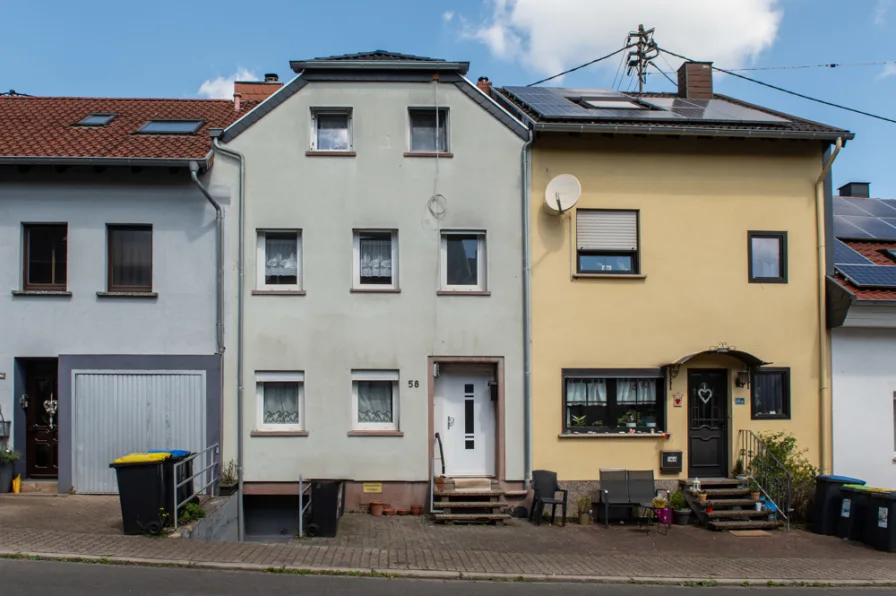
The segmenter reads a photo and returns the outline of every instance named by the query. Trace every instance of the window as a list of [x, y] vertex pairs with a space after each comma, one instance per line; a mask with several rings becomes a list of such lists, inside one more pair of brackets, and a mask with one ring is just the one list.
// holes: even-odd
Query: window
[[354, 289], [398, 289], [398, 284], [397, 266], [398, 262], [398, 250], [397, 231], [354, 231]]
[[[661, 373], [653, 370], [604, 371], [598, 370], [565, 370], [563, 374], [564, 419], [563, 428], [565, 433], [618, 433], [633, 429], [637, 432], [662, 432], [665, 425], [664, 401], [661, 397], [664, 384]], [[616, 374], [623, 374], [631, 376], [610, 376]]]
[[92, 113], [75, 123], [79, 126], [105, 126], [115, 119], [117, 115], [113, 113]]
[[145, 225], [109, 225], [108, 230], [108, 276], [107, 283], [109, 292], [131, 292], [135, 293], [152, 291], [152, 227]]
[[484, 291], [486, 287], [486, 270], [485, 233], [479, 232], [443, 232], [441, 240], [441, 285], [443, 290], [468, 291]]
[[638, 247], [638, 233], [639, 217], [637, 211], [603, 210], [577, 210], [576, 215], [577, 273], [624, 274], [637, 274], [640, 270]]
[[414, 108], [409, 110], [410, 124], [410, 152], [445, 153], [449, 152], [447, 130], [448, 110], [444, 108]]
[[583, 101], [585, 107], [597, 109], [644, 109], [642, 106], [630, 101], [606, 99], [584, 99]]
[[776, 419], [790, 419], [790, 370], [786, 368], [764, 368], [753, 373], [752, 390], [752, 419], [759, 419], [771, 418]]
[[38, 291], [65, 291], [67, 287], [67, 224], [29, 224], [24, 226], [24, 248], [23, 289]]
[[787, 232], [756, 232], [752, 231], [748, 233], [749, 273], [749, 282], [754, 283], [787, 283]]
[[313, 126], [312, 149], [319, 151], [350, 151], [352, 147], [351, 110], [312, 110], [312, 116]]
[[144, 134], [193, 134], [205, 123], [201, 120], [183, 119], [155, 119], [149, 121], [136, 132]]
[[301, 231], [259, 231], [257, 235], [257, 276], [256, 287], [260, 289], [294, 291], [301, 291], [302, 281], [302, 270]]
[[257, 409], [257, 429], [277, 431], [304, 430], [304, 374], [300, 372], [256, 372]]
[[352, 374], [353, 414], [353, 430], [399, 430], [398, 402], [398, 387], [399, 375], [398, 371], [373, 370], [354, 370]]

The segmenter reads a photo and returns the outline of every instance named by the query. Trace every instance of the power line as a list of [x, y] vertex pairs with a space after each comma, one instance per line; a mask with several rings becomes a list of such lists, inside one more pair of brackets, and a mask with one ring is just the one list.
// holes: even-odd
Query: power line
[[[713, 66], [712, 69], [729, 75], [779, 91], [814, 102], [862, 115], [896, 124], [896, 119], [893, 119], [837, 104], [786, 89], [738, 74], [732, 71]], [[659, 48], [660, 51], [681, 59], [688, 61], [693, 61], [684, 56], [667, 50], [663, 48]]]
[[776, 70], [806, 69], [817, 68], [827, 68], [832, 69], [837, 68], [892, 65], [896, 63], [896, 61], [879, 61], [875, 62], [841, 63], [832, 63], [809, 65], [779, 66], [767, 67], [744, 68], [738, 69], [730, 69], [731, 72], [769, 71]]
[[673, 86], [677, 86], [677, 82], [672, 79], [668, 74], [655, 64], [651, 62], [649, 66], [652, 66], [668, 80]]
[[534, 86], [554, 79], [581, 69], [614, 56], [632, 47], [632, 45], [627, 45], [607, 55], [580, 65], [547, 78], [534, 82], [526, 86]]

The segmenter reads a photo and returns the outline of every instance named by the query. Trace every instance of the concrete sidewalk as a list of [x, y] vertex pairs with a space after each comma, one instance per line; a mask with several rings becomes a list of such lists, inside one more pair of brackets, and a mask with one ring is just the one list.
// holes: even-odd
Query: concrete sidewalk
[[377, 518], [357, 514], [344, 516], [338, 538], [298, 540], [283, 544], [207, 542], [58, 530], [0, 527], [0, 555], [22, 554], [52, 558], [92, 558], [131, 563], [189, 565], [219, 568], [264, 570], [271, 567], [316, 572], [373, 573], [419, 577], [585, 581], [647, 581], [794, 582], [843, 584], [858, 583], [896, 583], [896, 556], [855, 544], [798, 531], [759, 538], [741, 538], [691, 527], [673, 527], [666, 537], [628, 527], [603, 528], [598, 526], [538, 527], [517, 519], [504, 527], [462, 526], [436, 526], [421, 518]]

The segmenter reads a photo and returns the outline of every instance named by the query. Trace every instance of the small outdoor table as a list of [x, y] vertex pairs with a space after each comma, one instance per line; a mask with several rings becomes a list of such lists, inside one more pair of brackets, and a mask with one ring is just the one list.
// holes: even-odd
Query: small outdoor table
[[[659, 509], [666, 509], [666, 507], [660, 508], [655, 507], [652, 503], [641, 503], [639, 507], [648, 511], [648, 513], [645, 519], [646, 535], [650, 535], [650, 525], [652, 519], [657, 532], [662, 535], [667, 535], [671, 520], [668, 517], [665, 523], [660, 521], [657, 511]], [[639, 528], [641, 527], [641, 523], [639, 520]]]

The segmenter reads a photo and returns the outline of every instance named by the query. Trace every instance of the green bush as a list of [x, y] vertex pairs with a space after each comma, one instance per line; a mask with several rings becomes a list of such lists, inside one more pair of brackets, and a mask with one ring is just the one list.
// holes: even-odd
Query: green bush
[[18, 451], [6, 449], [0, 449], [0, 463], [12, 463], [20, 461], [20, 454]]
[[182, 512], [178, 522], [180, 524], [187, 524], [205, 517], [205, 512], [200, 505], [193, 503], [187, 503]]
[[684, 509], [687, 507], [686, 502], [684, 495], [682, 491], [679, 490], [672, 493], [670, 497], [670, 503], [672, 508], [676, 510]]
[[[792, 477], [791, 500], [791, 507], [793, 511], [793, 522], [806, 522], [809, 518], [811, 503], [815, 490], [815, 478], [818, 474], [817, 468], [809, 463], [805, 455], [806, 449], [799, 449], [796, 438], [790, 433], [782, 432], [768, 432], [759, 434], [760, 439], [764, 442], [770, 454], [783, 464]], [[775, 476], [778, 466], [768, 456], [760, 455], [753, 458], [751, 469], [753, 475], [759, 477], [764, 475]]]

